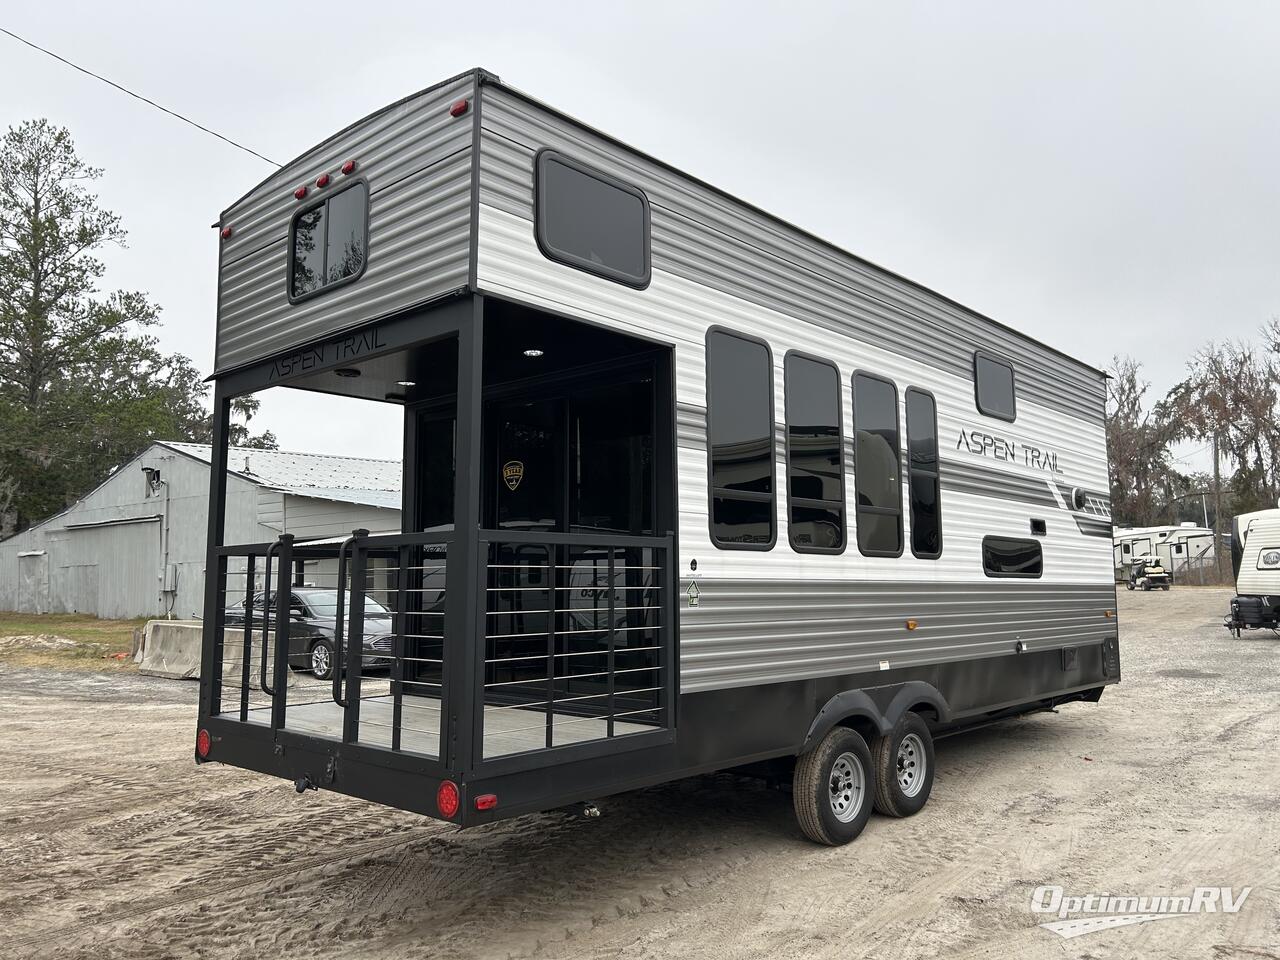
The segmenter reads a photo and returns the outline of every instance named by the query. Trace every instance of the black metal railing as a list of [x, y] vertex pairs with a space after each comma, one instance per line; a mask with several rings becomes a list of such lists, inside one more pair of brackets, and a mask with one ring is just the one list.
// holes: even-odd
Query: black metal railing
[[484, 759], [641, 733], [668, 726], [673, 692], [671, 538], [482, 531], [481, 555], [485, 558], [484, 645], [481, 739]]
[[440, 756], [446, 588], [450, 535], [428, 534], [373, 536], [360, 529], [342, 540], [296, 541], [287, 534], [272, 543], [221, 547], [219, 609], [205, 613], [213, 619], [220, 671], [215, 711], [225, 715], [236, 712], [240, 720], [363, 745]]

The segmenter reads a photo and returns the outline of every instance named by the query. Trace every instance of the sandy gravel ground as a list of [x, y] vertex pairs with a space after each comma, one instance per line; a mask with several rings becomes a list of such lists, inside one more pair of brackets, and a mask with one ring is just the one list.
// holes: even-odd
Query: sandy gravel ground
[[[543, 814], [465, 833], [422, 818], [323, 793], [299, 796], [284, 782], [192, 760], [195, 684], [4, 664], [0, 672], [0, 956], [77, 958], [260, 957], [626, 957], [630, 958], [1155, 957], [1280, 957], [1280, 640], [1269, 633], [1234, 640], [1219, 625], [1228, 592], [1187, 587], [1164, 594], [1121, 594], [1123, 681], [1095, 705], [1077, 704], [940, 742], [934, 796], [921, 815], [901, 821], [875, 816], [859, 841], [840, 850], [811, 846], [797, 833], [786, 794], [727, 776], [705, 777], [608, 800], [598, 821]], [[1027, 903], [1038, 884], [1058, 884], [1072, 893], [1177, 894], [1197, 885], [1254, 887], [1242, 910], [1114, 929], [1066, 941], [1039, 927]]]

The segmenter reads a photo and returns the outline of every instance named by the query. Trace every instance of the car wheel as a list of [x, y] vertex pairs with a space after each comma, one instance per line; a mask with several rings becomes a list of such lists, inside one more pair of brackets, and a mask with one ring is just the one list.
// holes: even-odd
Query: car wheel
[[798, 823], [805, 836], [817, 843], [832, 846], [846, 844], [858, 836], [871, 815], [876, 788], [874, 768], [868, 745], [860, 734], [850, 728], [834, 727], [814, 749], [798, 758], [793, 777], [793, 803]]
[[332, 644], [326, 640], [319, 640], [312, 645], [310, 652], [310, 671], [315, 678], [321, 680], [328, 680], [333, 676], [334, 658], [334, 650]]
[[882, 813], [896, 817], [910, 816], [923, 808], [931, 792], [934, 770], [934, 748], [928, 725], [917, 713], [907, 711], [890, 733], [876, 738], [870, 746], [876, 771], [875, 809]]

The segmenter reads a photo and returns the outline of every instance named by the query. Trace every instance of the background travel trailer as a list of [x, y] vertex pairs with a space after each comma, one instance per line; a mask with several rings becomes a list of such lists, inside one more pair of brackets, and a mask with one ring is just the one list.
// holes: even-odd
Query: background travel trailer
[[[932, 734], [1072, 700], [1093, 700], [1120, 678], [1100, 371], [784, 223], [475, 71], [416, 94], [345, 129], [270, 177], [222, 214], [206, 662], [196, 754], [473, 825], [703, 771], [742, 766], [794, 779], [798, 815], [807, 835], [827, 843], [850, 839], [871, 809], [911, 813], [929, 796]], [[222, 475], [229, 399], [280, 384], [404, 406], [403, 534], [325, 543], [227, 543]], [[251, 661], [249, 644], [226, 643], [215, 613], [240, 585], [236, 570], [286, 569], [296, 558], [334, 557], [357, 585], [375, 569], [390, 577], [397, 632], [390, 685], [364, 683], [357, 654], [331, 690], [301, 702], [283, 683], [283, 659]], [[357, 651], [362, 591], [352, 590], [349, 644]]]
[[1190, 523], [1136, 528], [1116, 528], [1113, 537], [1113, 560], [1118, 580], [1124, 579], [1130, 561], [1145, 556], [1157, 556], [1176, 582], [1188, 578], [1193, 578], [1212, 568], [1216, 560], [1213, 530]]

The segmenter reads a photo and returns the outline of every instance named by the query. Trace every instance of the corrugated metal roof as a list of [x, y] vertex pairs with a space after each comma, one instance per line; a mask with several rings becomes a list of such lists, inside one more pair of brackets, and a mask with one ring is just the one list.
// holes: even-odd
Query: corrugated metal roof
[[[228, 471], [251, 482], [292, 495], [392, 509], [401, 508], [402, 461], [235, 447], [228, 449]], [[211, 463], [210, 445], [165, 441], [160, 444], [205, 463]]]

